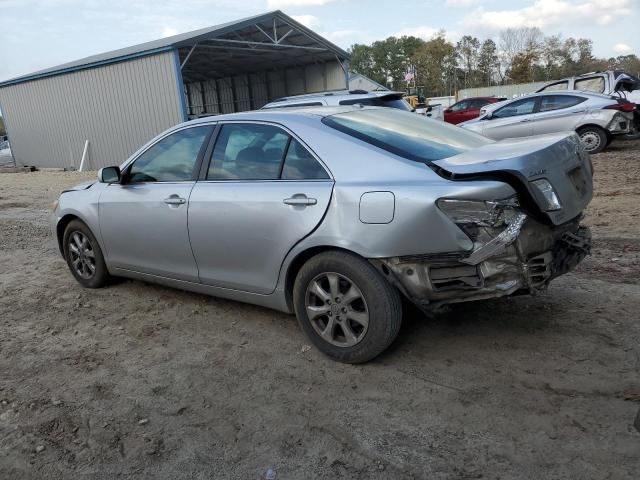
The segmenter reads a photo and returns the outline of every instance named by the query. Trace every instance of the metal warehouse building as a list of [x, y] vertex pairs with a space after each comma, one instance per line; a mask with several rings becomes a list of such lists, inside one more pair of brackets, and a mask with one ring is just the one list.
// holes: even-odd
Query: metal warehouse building
[[147, 141], [160, 132], [182, 121], [204, 115], [243, 111], [258, 108], [271, 100], [282, 96], [348, 88], [348, 54], [279, 10], [254, 17], [178, 35], [86, 58], [0, 83], [0, 106], [15, 159], [18, 164], [46, 167], [78, 167], [88, 140], [85, 167], [93, 169], [120, 163]]

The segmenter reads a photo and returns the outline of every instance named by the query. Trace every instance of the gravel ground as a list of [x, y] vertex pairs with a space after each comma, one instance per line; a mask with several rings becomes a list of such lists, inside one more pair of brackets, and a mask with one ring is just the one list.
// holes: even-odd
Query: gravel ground
[[132, 281], [93, 291], [81, 289], [72, 278], [51, 239], [47, 223], [51, 203], [63, 189], [94, 174], [48, 172], [0, 174], [0, 478], [144, 478], [261, 479], [268, 467], [276, 470], [278, 479], [343, 478], [356, 479], [427, 479], [522, 478], [637, 479], [640, 466], [640, 434], [631, 426], [640, 401], [640, 221], [640, 142], [617, 142], [606, 152], [594, 157], [597, 191], [585, 222], [594, 228], [594, 253], [573, 273], [558, 279], [545, 294], [460, 305], [433, 319], [409, 317], [395, 345], [377, 360], [357, 367], [334, 363], [308, 346], [293, 317], [265, 309]]

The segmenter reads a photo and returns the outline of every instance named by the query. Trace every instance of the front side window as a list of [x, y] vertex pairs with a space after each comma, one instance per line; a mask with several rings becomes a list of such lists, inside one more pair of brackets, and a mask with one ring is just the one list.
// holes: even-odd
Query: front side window
[[331, 115], [323, 118], [322, 122], [328, 126], [367, 143], [413, 161], [428, 163], [455, 155], [494, 142], [489, 139], [480, 135], [446, 123], [424, 118], [422, 116], [391, 109], [384, 111], [367, 109]]
[[216, 142], [206, 180], [286, 180], [325, 179], [329, 178], [325, 171], [306, 148], [282, 129], [272, 125], [256, 124], [223, 124]]
[[181, 130], [165, 137], [148, 149], [133, 162], [128, 174], [128, 183], [151, 182], [167, 182], [188, 181], [193, 179], [195, 165], [200, 151], [211, 128], [210, 126], [201, 126]]
[[514, 116], [524, 115], [533, 113], [535, 108], [536, 98], [530, 98], [513, 102], [501, 108], [494, 112], [493, 117], [498, 118], [504, 118]]
[[571, 107], [583, 102], [587, 99], [586, 98], [574, 96], [566, 95], [552, 95], [548, 96], [541, 97], [539, 112], [543, 112], [557, 110]]
[[471, 101], [467, 100], [463, 100], [451, 106], [450, 109], [451, 111], [456, 112], [464, 110], [468, 108]]
[[568, 81], [562, 81], [547, 86], [540, 90], [541, 91], [555, 91], [568, 90]]
[[585, 91], [600, 93], [603, 93], [605, 89], [605, 81], [603, 77], [599, 76], [585, 79], [576, 80], [574, 84], [574, 90]]

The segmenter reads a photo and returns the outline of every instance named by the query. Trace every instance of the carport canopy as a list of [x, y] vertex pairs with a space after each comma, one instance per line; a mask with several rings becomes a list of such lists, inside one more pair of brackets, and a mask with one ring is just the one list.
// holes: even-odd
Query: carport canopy
[[345, 62], [349, 59], [349, 54], [280, 11], [275, 11], [226, 24], [207, 28], [167, 38], [178, 51], [184, 83], [195, 82], [278, 69], [283, 69], [333, 61], [339, 62], [347, 75]]

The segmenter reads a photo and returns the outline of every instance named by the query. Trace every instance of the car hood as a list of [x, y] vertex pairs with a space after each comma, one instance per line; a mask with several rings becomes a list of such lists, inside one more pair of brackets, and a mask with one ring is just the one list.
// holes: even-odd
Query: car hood
[[[517, 191], [521, 204], [535, 216], [555, 225], [563, 224], [579, 216], [589, 203], [593, 195], [592, 172], [589, 157], [575, 133], [559, 133], [522, 138], [508, 139], [493, 143], [432, 163], [434, 170], [442, 176], [451, 180], [495, 179], [507, 182]], [[552, 185], [561, 205], [561, 210], [546, 212], [546, 201], [540, 192], [531, 182], [540, 179], [547, 179]]]
[[95, 181], [87, 181], [78, 184], [63, 191], [62, 193], [72, 191], [76, 191], [85, 190], [89, 188], [94, 184], [97, 182]]

